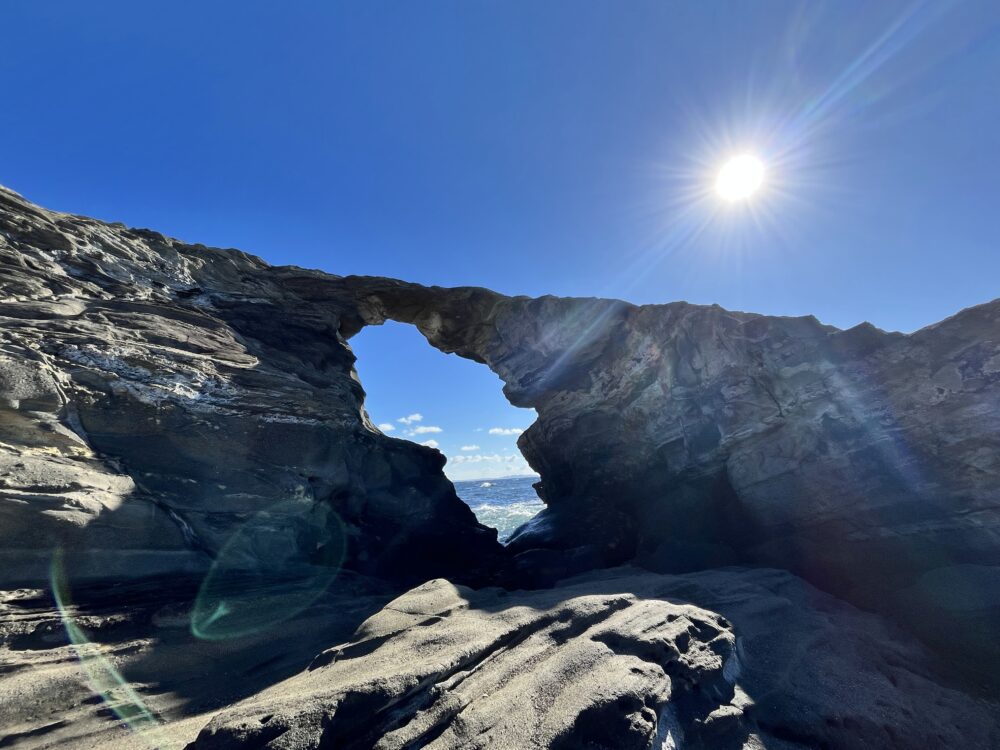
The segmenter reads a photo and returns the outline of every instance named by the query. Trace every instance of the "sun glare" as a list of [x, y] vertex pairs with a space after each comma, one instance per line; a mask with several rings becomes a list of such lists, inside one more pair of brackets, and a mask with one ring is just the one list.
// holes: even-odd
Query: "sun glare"
[[716, 182], [716, 190], [719, 196], [725, 200], [733, 202], [746, 199], [758, 191], [763, 182], [765, 171], [763, 163], [754, 156], [746, 154], [732, 158], [724, 164], [718, 175]]

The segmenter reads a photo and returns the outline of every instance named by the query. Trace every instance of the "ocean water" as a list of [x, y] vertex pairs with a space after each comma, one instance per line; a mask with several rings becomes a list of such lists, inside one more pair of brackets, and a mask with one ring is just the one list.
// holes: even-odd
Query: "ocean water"
[[519, 526], [536, 515], [544, 506], [532, 487], [538, 477], [515, 477], [489, 480], [458, 481], [454, 483], [458, 494], [472, 509], [481, 523], [497, 529], [500, 542], [505, 542]]

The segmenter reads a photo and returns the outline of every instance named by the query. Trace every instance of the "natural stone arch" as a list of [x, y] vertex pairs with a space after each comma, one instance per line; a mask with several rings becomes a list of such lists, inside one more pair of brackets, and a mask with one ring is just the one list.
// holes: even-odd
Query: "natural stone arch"
[[[990, 529], [1000, 527], [994, 496], [1000, 475], [1000, 413], [982, 411], [980, 404], [998, 397], [997, 348], [980, 342], [999, 340], [995, 301], [908, 336], [883, 332], [866, 323], [844, 332], [811, 318], [769, 317], [683, 303], [637, 306], [611, 300], [506, 297], [485, 290], [428, 288], [385, 279], [346, 277], [321, 282], [313, 290], [350, 303], [341, 330], [388, 318], [414, 323], [434, 346], [485, 363], [504, 380], [510, 401], [535, 408], [539, 417], [518, 444], [541, 479], [547, 510], [511, 547], [515, 569], [556, 568], [556, 574], [632, 559], [665, 571], [744, 562], [785, 568], [850, 601], [894, 614], [927, 637], [959, 627], [985, 634], [989, 611], [941, 610], [932, 625], [920, 614], [940, 599], [928, 580], [960, 580], [978, 589], [983, 602], [990, 599], [988, 576], [969, 577], [963, 565], [994, 567]], [[994, 446], [986, 463], [972, 456], [986, 444]], [[997, 647], [985, 638], [963, 656]], [[983, 416], [970, 435], [969, 409]], [[871, 577], [871, 561], [877, 559], [884, 575]]]

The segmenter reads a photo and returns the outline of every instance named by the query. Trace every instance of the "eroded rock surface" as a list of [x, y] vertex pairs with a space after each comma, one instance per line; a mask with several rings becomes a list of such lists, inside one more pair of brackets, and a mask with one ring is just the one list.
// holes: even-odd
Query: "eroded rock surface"
[[544, 582], [572, 572], [633, 559], [659, 571], [678, 572], [740, 562], [786, 568], [855, 603], [887, 611], [969, 663], [1000, 664], [1000, 443], [1000, 300], [975, 307], [910, 335], [883, 332], [866, 323], [844, 332], [810, 318], [770, 317], [684, 303], [638, 306], [612, 300], [504, 297], [482, 289], [431, 289], [384, 279], [303, 277], [285, 280], [313, 300], [355, 295], [362, 324], [391, 319], [414, 323], [435, 347], [485, 363], [505, 381], [505, 393], [515, 405], [535, 407], [539, 419], [519, 438], [520, 449], [542, 477], [540, 492], [548, 507], [514, 536], [509, 545], [522, 572]]
[[0, 582], [17, 583], [45, 581], [52, 549], [65, 546], [74, 578], [119, 578], [204, 569], [239, 528], [251, 525], [229, 562], [278, 569], [290, 563], [324, 562], [325, 534], [343, 534], [347, 543], [346, 565], [358, 571], [415, 582], [441, 573], [471, 580], [494, 565], [500, 550], [494, 531], [481, 526], [442, 473], [444, 458], [434, 450], [381, 435], [369, 422], [353, 367], [354, 356], [339, 332], [344, 311], [335, 301], [317, 305], [284, 288], [281, 274], [250, 255], [183, 243], [155, 233], [44, 210], [0, 188]]
[[[371, 578], [343, 572], [323, 595], [293, 619], [239, 638], [207, 640], [193, 636], [190, 624], [200, 577], [175, 575], [109, 584], [105, 581], [75, 586], [63, 613], [53, 606], [51, 591], [25, 589], [0, 591], [0, 747], [21, 750], [180, 750], [191, 741], [218, 710], [305, 670], [318, 651], [349, 638], [359, 623], [401, 592]], [[63, 617], [72, 623], [78, 637], [71, 644]]]
[[1000, 706], [936, 684], [928, 653], [906, 635], [778, 570], [728, 569], [671, 577], [621, 569], [538, 592], [472, 591], [437, 579], [404, 594], [365, 622], [349, 642], [318, 655], [308, 670], [218, 715], [190, 746], [190, 750], [285, 750], [389, 748], [608, 748], [840, 748], [995, 747]]

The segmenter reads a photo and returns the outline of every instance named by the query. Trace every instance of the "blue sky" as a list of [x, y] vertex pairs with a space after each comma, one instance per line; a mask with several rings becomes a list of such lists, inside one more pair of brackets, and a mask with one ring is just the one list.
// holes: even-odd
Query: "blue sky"
[[[474, 284], [508, 293], [616, 296], [638, 302], [688, 301], [781, 315], [811, 314], [842, 328], [866, 319], [883, 328], [910, 331], [997, 295], [1000, 276], [1000, 4], [979, 2], [594, 2], [99, 2], [9, 0], [1, 5], [5, 70], [0, 118], [0, 182], [47, 206], [153, 228], [193, 241], [245, 249], [269, 261], [445, 285]], [[533, 415], [507, 405], [491, 372], [432, 350], [413, 331], [391, 325], [356, 338], [372, 417], [384, 424], [416, 412], [443, 431], [412, 436], [437, 441], [448, 455], [501, 456], [500, 462], [451, 461], [453, 476], [513, 471], [514, 437], [488, 433], [489, 428], [527, 427]], [[727, 157], [749, 150], [768, 168], [763, 190], [745, 205], [723, 205], [711, 192], [712, 177]]]

